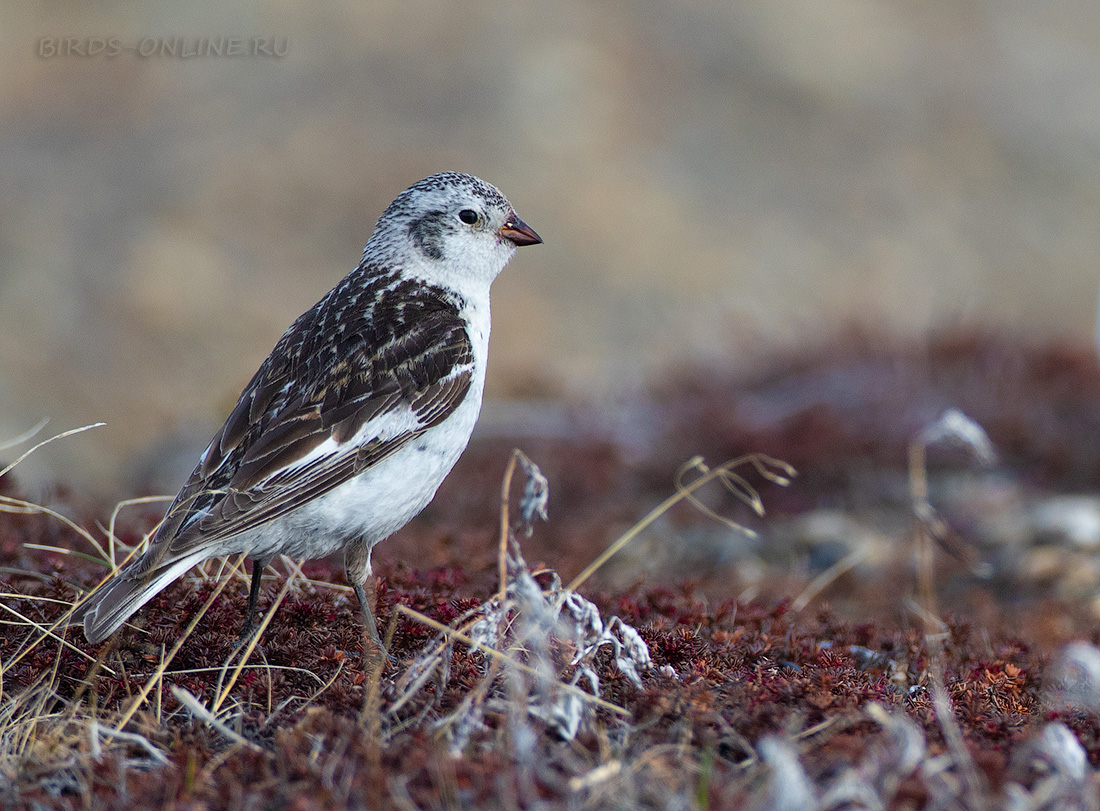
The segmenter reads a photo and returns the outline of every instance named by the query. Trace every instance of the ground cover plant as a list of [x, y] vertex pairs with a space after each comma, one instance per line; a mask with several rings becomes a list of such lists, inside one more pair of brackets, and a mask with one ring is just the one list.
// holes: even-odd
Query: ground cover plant
[[[377, 550], [377, 612], [392, 658], [379, 668], [363, 661], [361, 628], [339, 561], [281, 562], [263, 584], [264, 632], [245, 646], [237, 639], [248, 586], [240, 561], [211, 562], [161, 593], [109, 642], [93, 647], [62, 624], [65, 613], [143, 541], [164, 505], [141, 498], [112, 510], [62, 488], [31, 496], [20, 487], [17, 465], [0, 477], [0, 797], [7, 808], [53, 808], [1096, 808], [1100, 739], [1100, 502], [1094, 494], [1100, 463], [1100, 371], [1090, 348], [1025, 343], [987, 334], [955, 333], [922, 344], [846, 335], [806, 356], [767, 359], [758, 374], [684, 369], [610, 420], [595, 408], [568, 408], [570, 433], [477, 441], [422, 517]], [[38, 440], [30, 439], [4, 451], [13, 462]]]

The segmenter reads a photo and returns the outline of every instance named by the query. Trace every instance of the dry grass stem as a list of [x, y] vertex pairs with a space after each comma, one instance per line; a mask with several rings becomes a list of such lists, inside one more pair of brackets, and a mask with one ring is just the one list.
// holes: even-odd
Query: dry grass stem
[[224, 579], [219, 581], [215, 588], [187, 626], [168, 654], [161, 662], [115, 725], [115, 729], [122, 730], [145, 701], [149, 693], [160, 681], [165, 671], [213, 604], [227, 585], [229, 579]]
[[[677, 492], [663, 501], [607, 548], [565, 587], [565, 591], [574, 592], [611, 558], [676, 504], [685, 499], [697, 504], [696, 492], [712, 481], [719, 480], [736, 495], [760, 514], [763, 509], [761, 501], [754, 489], [741, 477], [731, 471], [749, 464], [765, 479], [781, 486], [787, 485], [796, 474], [794, 468], [785, 462], [763, 454], [750, 454], [727, 462], [713, 469], [709, 468], [698, 458], [690, 460], [682, 470], [699, 469], [702, 475], [685, 485], [681, 479], [677, 481]], [[725, 523], [730, 523], [739, 529], [746, 529], [737, 524], [721, 519]], [[709, 515], [711, 510], [704, 509]]]
[[[0, 470], [0, 477], [7, 475], [24, 460], [39, 449], [55, 441], [106, 425], [103, 421], [68, 430], [55, 435], [34, 445], [19, 456], [12, 462]], [[5, 444], [5, 448], [20, 444], [19, 437], [15, 441]], [[36, 428], [30, 434], [28, 439], [36, 434], [40, 429]], [[40, 423], [43, 428], [45, 423]]]
[[[258, 644], [261, 637], [273, 618], [278, 608], [282, 603], [296, 579], [296, 572], [291, 572], [286, 578], [283, 585], [269, 609], [265, 614], [258, 628], [253, 631], [230, 677], [212, 707], [212, 712], [217, 712], [226, 698], [239, 677], [247, 661]], [[244, 556], [241, 556], [235, 569], [239, 571], [243, 569]]]

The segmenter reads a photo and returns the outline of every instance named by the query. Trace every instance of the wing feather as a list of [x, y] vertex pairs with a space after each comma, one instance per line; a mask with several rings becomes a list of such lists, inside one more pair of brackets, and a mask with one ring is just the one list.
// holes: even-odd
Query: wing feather
[[385, 459], [451, 414], [465, 398], [472, 382], [473, 349], [457, 302], [442, 290], [382, 276], [365, 307], [359, 303], [372, 292], [349, 289], [347, 278], [315, 308], [296, 320], [255, 375], [171, 507], [152, 542], [147, 566], [163, 566], [202, 545], [225, 539], [278, 518], [325, 493]]

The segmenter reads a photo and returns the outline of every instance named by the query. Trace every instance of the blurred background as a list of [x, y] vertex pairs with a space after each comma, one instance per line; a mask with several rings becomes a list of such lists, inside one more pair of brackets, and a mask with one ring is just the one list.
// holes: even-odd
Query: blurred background
[[[805, 346], [851, 323], [909, 338], [959, 324], [988, 325], [1038, 339], [1054, 334], [1087, 340], [1094, 327], [1100, 230], [1100, 6], [1083, 0], [915, 2], [743, 0], [733, 3], [628, 2], [535, 4], [434, 2], [181, 4], [162, 1], [143, 4], [58, 2], [9, 5], [0, 37], [0, 444], [50, 417], [42, 436], [102, 419], [108, 426], [42, 449], [20, 471], [110, 495], [174, 490], [186, 471], [148, 479], [178, 446], [187, 469], [285, 327], [355, 265], [376, 218], [398, 191], [444, 168], [473, 172], [498, 185], [547, 244], [521, 251], [495, 286], [487, 425], [508, 413], [507, 402], [553, 399], [615, 404], [682, 362], [747, 365], [775, 350]], [[233, 35], [245, 39], [243, 56], [178, 55]], [[120, 53], [87, 55], [93, 38], [115, 39]], [[160, 50], [178, 37], [176, 57]]]

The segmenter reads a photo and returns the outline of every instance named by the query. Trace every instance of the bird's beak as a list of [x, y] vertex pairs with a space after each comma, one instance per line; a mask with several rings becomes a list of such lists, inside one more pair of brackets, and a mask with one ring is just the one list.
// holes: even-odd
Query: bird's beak
[[499, 233], [501, 237], [509, 240], [517, 246], [525, 246], [544, 242], [534, 230], [513, 213], [501, 228]]

